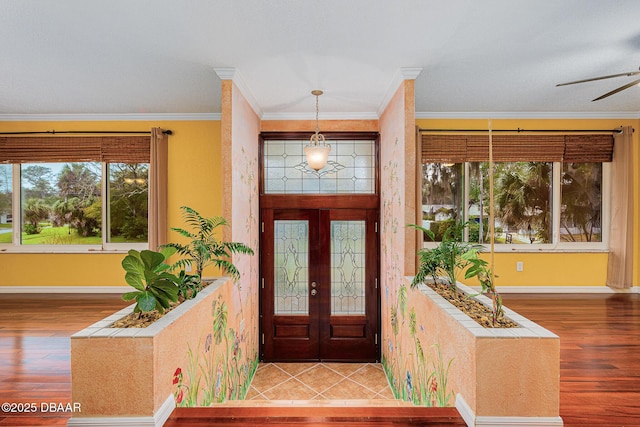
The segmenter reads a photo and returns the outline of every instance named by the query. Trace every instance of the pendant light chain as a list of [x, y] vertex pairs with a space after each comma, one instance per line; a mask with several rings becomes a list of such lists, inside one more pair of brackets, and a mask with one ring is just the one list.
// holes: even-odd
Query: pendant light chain
[[324, 93], [323, 92], [319, 90], [315, 90], [311, 92], [314, 94], [316, 98], [316, 117], [315, 132], [315, 136], [314, 141], [315, 145], [319, 145], [319, 140], [318, 136], [319, 132], [319, 96]]
[[309, 145], [306, 146], [304, 150], [308, 165], [316, 172], [325, 167], [328, 161], [328, 156], [331, 149], [331, 145], [327, 144], [323, 135], [319, 133], [319, 96], [323, 94], [323, 91], [319, 90], [313, 90], [312, 93], [316, 98], [316, 117], [315, 132], [311, 137], [309, 141]]
[[316, 95], [316, 120], [315, 133], [318, 134], [319, 132], [319, 97], [320, 96]]

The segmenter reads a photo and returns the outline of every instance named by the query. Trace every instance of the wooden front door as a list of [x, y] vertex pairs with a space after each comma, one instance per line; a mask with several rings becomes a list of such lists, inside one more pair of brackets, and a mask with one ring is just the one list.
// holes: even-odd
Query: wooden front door
[[375, 361], [379, 359], [378, 332], [378, 313], [379, 299], [378, 280], [377, 209], [261, 209], [263, 225], [261, 252], [261, 330], [262, 334], [261, 359], [267, 361]]

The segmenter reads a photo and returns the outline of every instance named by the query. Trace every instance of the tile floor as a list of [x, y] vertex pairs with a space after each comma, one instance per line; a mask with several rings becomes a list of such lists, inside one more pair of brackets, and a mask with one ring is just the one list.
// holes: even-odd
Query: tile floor
[[347, 406], [348, 405], [367, 406], [371, 405], [382, 406], [401, 406], [409, 403], [395, 400], [381, 365], [370, 363], [260, 363], [242, 406], [278, 404]]

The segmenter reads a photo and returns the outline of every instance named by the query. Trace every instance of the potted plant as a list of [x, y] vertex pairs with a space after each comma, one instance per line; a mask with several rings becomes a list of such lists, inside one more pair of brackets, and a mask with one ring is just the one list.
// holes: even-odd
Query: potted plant
[[[396, 395], [425, 405], [454, 404], [468, 425], [563, 425], [559, 413], [559, 384], [560, 346], [558, 336], [503, 306], [495, 287], [492, 272], [488, 262], [480, 258], [482, 246], [461, 241], [463, 225], [459, 224], [445, 232], [442, 241], [434, 247], [418, 250], [419, 265], [415, 278], [406, 277], [395, 295], [389, 294], [389, 323], [383, 338], [386, 343], [383, 362]], [[492, 301], [456, 280], [463, 271], [466, 279], [478, 278], [483, 292], [493, 297]], [[455, 403], [445, 398], [442, 403], [435, 398], [440, 394], [455, 396]], [[433, 233], [419, 226], [411, 225], [431, 237]], [[509, 329], [504, 328], [505, 321], [510, 323]], [[505, 398], [496, 399], [496, 392]]]
[[[476, 312], [485, 310], [481, 303], [474, 303], [472, 308], [469, 304], [455, 303], [461, 300], [469, 300], [473, 295], [468, 295], [457, 289], [458, 276], [466, 267], [465, 279], [478, 278], [482, 288], [482, 293], [489, 293], [493, 299], [491, 318], [494, 328], [503, 317], [501, 298], [497, 292], [493, 283], [493, 276], [487, 262], [479, 257], [479, 252], [485, 248], [481, 245], [462, 241], [463, 232], [468, 223], [457, 222], [447, 228], [439, 245], [434, 248], [418, 250], [419, 265], [418, 270], [411, 283], [411, 287], [416, 287], [430, 277], [432, 282], [431, 287], [438, 292], [438, 283], [446, 282], [450, 292], [445, 293], [439, 292], [443, 296], [475, 318], [480, 319], [484, 317]], [[429, 229], [413, 224], [408, 225], [419, 230], [429, 237], [433, 239], [434, 235]], [[514, 327], [515, 324], [504, 321], [502, 326]]]
[[495, 287], [494, 282], [494, 276], [492, 271], [489, 266], [488, 262], [480, 258], [478, 254], [480, 250], [472, 249], [463, 254], [462, 258], [471, 264], [465, 273], [465, 280], [476, 276], [481, 285], [481, 293], [485, 293], [489, 294], [492, 300], [492, 322], [495, 326], [499, 319], [504, 316], [504, 310], [502, 304], [502, 299]]
[[[228, 258], [235, 253], [253, 254], [253, 250], [241, 243], [220, 241], [214, 233], [227, 222], [221, 217], [205, 218], [192, 208], [182, 207], [188, 227], [173, 229], [190, 240], [186, 243], [170, 243], [162, 246], [159, 251], [130, 251], [121, 264], [127, 272], [127, 281], [136, 289], [124, 295], [129, 299], [135, 300], [141, 312], [153, 308], [164, 312], [164, 316], [149, 323], [147, 327], [117, 328], [113, 324], [130, 315], [133, 310], [129, 307], [73, 335], [71, 341], [72, 391], [73, 400], [82, 403], [83, 412], [74, 414], [73, 425], [161, 425], [176, 405], [182, 405], [186, 386], [193, 401], [223, 400], [242, 390], [246, 390], [258, 360], [257, 353], [245, 351], [256, 331], [244, 326], [245, 319], [236, 310], [232, 301], [234, 284], [240, 273]], [[208, 265], [215, 265], [230, 276], [217, 279], [202, 290], [202, 271]], [[166, 262], [167, 257], [176, 254], [183, 257], [171, 265]], [[196, 274], [187, 274], [186, 266], [193, 266]], [[172, 304], [181, 296], [187, 299], [180, 304]], [[97, 384], [95, 377], [102, 378]]]
[[170, 267], [185, 270], [190, 267], [196, 270], [194, 275], [181, 274], [181, 283], [186, 283], [195, 293], [202, 287], [202, 273], [205, 267], [213, 265], [229, 275], [235, 280], [239, 279], [240, 273], [234, 264], [229, 260], [231, 255], [236, 253], [254, 255], [253, 249], [240, 242], [228, 242], [220, 240], [215, 236], [219, 227], [228, 225], [224, 217], [218, 216], [206, 218], [201, 215], [194, 209], [187, 206], [180, 206], [187, 228], [174, 227], [170, 228], [189, 240], [187, 243], [168, 243], [161, 247], [175, 249], [176, 254], [182, 257]]
[[134, 314], [156, 310], [160, 313], [169, 308], [171, 302], [177, 302], [179, 293], [178, 278], [167, 271], [170, 267], [164, 261], [176, 251], [171, 248], [166, 248], [159, 252], [148, 250], [139, 251], [131, 249], [121, 263], [126, 272], [125, 281], [136, 290], [124, 294], [121, 298], [125, 301], [135, 300]]
[[[469, 224], [459, 222], [451, 224], [444, 232], [442, 240], [436, 248], [422, 249], [418, 250], [419, 266], [418, 271], [412, 283], [414, 287], [425, 280], [427, 276], [431, 276], [435, 283], [438, 279], [447, 281], [450, 286], [455, 286], [460, 271], [470, 264], [470, 261], [462, 256], [466, 253], [472, 250], [478, 251], [482, 249], [482, 245], [470, 243], [462, 241], [462, 235], [465, 227]], [[416, 224], [407, 225], [420, 231], [433, 240], [435, 236], [432, 231]]]

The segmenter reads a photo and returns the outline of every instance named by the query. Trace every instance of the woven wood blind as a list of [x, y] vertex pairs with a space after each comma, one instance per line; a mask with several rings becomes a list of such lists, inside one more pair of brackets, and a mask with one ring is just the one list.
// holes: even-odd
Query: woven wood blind
[[[564, 141], [563, 136], [535, 135], [492, 135], [493, 155], [493, 161], [498, 162], [533, 161], [546, 162], [561, 161], [564, 150]], [[468, 161], [489, 161], [489, 140], [488, 136], [473, 135], [468, 137], [467, 142], [467, 157]]]
[[432, 162], [443, 162], [458, 163], [465, 162], [467, 157], [467, 137], [464, 135], [423, 135], [422, 152], [423, 163], [426, 160]]
[[564, 162], [611, 162], [613, 157], [613, 152], [614, 140], [613, 135], [597, 134], [592, 135], [583, 135], [575, 136], [569, 135], [565, 136], [565, 143]]
[[102, 145], [102, 157], [101, 161], [113, 163], [150, 163], [150, 136], [129, 136], [127, 137], [115, 137], [103, 138]]
[[[493, 161], [500, 162], [533, 161], [542, 162], [608, 162], [612, 161], [613, 145], [613, 136], [602, 134], [576, 135], [537, 135], [533, 134], [499, 135], [494, 134], [492, 138], [493, 154]], [[476, 162], [489, 160], [489, 135], [452, 135], [422, 134], [422, 163], [437, 162]]]
[[29, 137], [0, 137], [0, 163], [55, 162], [77, 162], [92, 161], [96, 162], [145, 163], [150, 162], [150, 136], [144, 136], [67, 137], [54, 137], [50, 136], [40, 137], [27, 136]]

